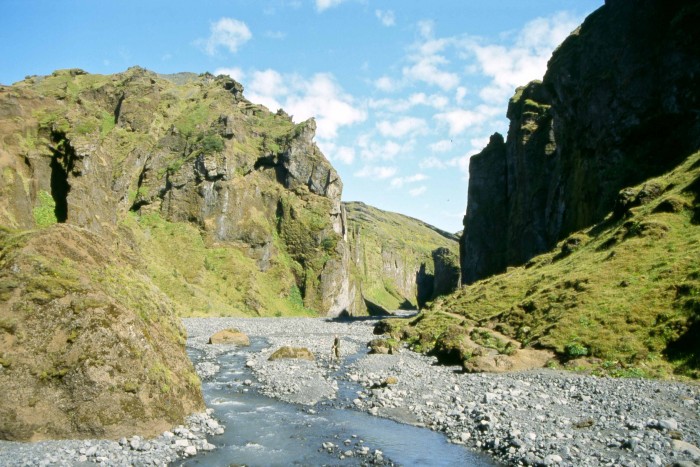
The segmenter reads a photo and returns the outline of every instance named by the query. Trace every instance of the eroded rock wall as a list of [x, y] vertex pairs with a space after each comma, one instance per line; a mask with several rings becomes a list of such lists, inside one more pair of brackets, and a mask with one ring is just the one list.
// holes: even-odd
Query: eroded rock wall
[[[0, 129], [3, 135], [2, 162], [4, 176], [0, 183], [5, 202], [0, 203], [0, 222], [11, 228], [34, 228], [37, 224], [35, 212], [45, 198], [55, 206], [56, 221], [84, 227], [98, 233], [105, 232], [130, 213], [159, 216], [169, 222], [194, 224], [208, 246], [236, 247], [254, 260], [262, 273], [278, 266], [286, 272], [273, 278], [288, 296], [295, 286], [300, 290], [306, 308], [333, 316], [349, 305], [350, 297], [344, 222], [340, 200], [343, 186], [339, 176], [313, 142], [316, 127], [313, 119], [296, 125], [282, 110], [275, 114], [244, 99], [241, 84], [222, 76], [180, 74], [175, 77], [160, 76], [137, 67], [120, 74], [109, 76], [90, 75], [78, 70], [63, 70], [46, 77], [33, 77], [0, 90]], [[258, 314], [272, 313], [259, 299], [250, 299], [241, 311]]]
[[461, 249], [463, 282], [468, 283], [525, 262], [534, 256], [550, 249], [568, 234], [599, 221], [612, 209], [619, 191], [672, 168], [700, 145], [700, 50], [700, 34], [696, 25], [700, 15], [699, 2], [645, 0], [637, 2], [610, 0], [586, 20], [553, 54], [542, 82], [534, 82], [518, 90], [508, 106], [508, 117], [511, 122], [505, 147], [500, 146], [496, 136], [482, 153], [472, 158], [468, 204]]

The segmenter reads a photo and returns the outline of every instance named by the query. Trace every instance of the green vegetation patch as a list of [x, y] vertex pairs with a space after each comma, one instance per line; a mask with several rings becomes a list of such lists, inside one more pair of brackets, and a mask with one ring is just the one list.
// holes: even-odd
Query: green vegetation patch
[[55, 212], [55, 208], [56, 206], [55, 201], [49, 193], [41, 189], [37, 194], [37, 198], [36, 205], [33, 210], [34, 219], [37, 227], [44, 228], [57, 223], [57, 218]]
[[[697, 336], [700, 329], [700, 227], [693, 216], [700, 199], [693, 188], [700, 175], [700, 153], [696, 153], [671, 172], [645, 184], [666, 187], [663, 195], [639, 206], [632, 207], [624, 219], [608, 218], [600, 224], [563, 240], [554, 251], [535, 258], [523, 267], [511, 268], [505, 273], [482, 280], [435, 301], [431, 308], [459, 315], [479, 326], [497, 328], [523, 345], [554, 350], [562, 362], [585, 359], [601, 372], [619, 376], [664, 376], [673, 373], [697, 377], [700, 371], [700, 345]], [[434, 312], [412, 325], [414, 335], [419, 335], [426, 326], [436, 329], [444, 329], [444, 318]], [[425, 337], [416, 340], [425, 348], [430, 348], [431, 340]], [[633, 188], [634, 193], [643, 191], [643, 186]]]

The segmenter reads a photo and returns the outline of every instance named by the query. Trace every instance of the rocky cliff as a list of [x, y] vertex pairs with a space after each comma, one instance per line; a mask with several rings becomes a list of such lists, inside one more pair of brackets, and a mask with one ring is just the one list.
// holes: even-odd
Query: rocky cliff
[[350, 248], [352, 285], [356, 295], [352, 310], [353, 314], [365, 314], [367, 310], [372, 313], [389, 310], [418, 308], [439, 295], [452, 292], [459, 284], [458, 248], [457, 237], [415, 219], [395, 213], [380, 210], [359, 202], [344, 203], [348, 220], [348, 241]]
[[343, 183], [314, 143], [315, 121], [296, 124], [281, 110], [275, 114], [244, 99], [242, 86], [228, 77], [186, 74], [161, 76], [137, 67], [112, 76], [91, 75], [79, 70], [65, 70], [0, 87], [0, 338], [0, 388], [5, 396], [0, 403], [0, 438], [16, 439], [86, 436], [154, 435], [183, 420], [185, 415], [203, 407], [198, 380], [184, 351], [184, 336], [177, 315], [336, 315], [349, 308], [355, 292], [350, 287], [345, 215], [340, 200]]
[[537, 254], [549, 250], [570, 233], [599, 221], [612, 210], [621, 189], [670, 170], [698, 147], [700, 142], [700, 34], [696, 25], [700, 15], [699, 2], [645, 0], [638, 2], [608, 0], [605, 5], [591, 15], [553, 54], [543, 81], [535, 82], [517, 90], [508, 107], [508, 117], [511, 122], [506, 141], [499, 135], [494, 135], [486, 150], [472, 158], [465, 229], [461, 245], [463, 282], [468, 283], [505, 270], [507, 266], [522, 264]]
[[312, 120], [295, 125], [282, 110], [275, 114], [244, 99], [242, 86], [229, 78], [187, 74], [163, 77], [137, 67], [113, 76], [90, 75], [78, 70], [63, 70], [46, 77], [32, 77], [0, 91], [0, 130], [3, 136], [0, 222], [9, 228], [26, 229], [53, 222], [77, 225], [99, 234], [119, 224], [130, 226], [149, 260], [148, 267], [155, 282], [175, 301], [181, 314], [288, 314], [306, 309], [333, 316], [349, 306], [344, 217], [340, 202], [342, 181], [313, 142], [316, 123]]
[[482, 152], [471, 159], [469, 194], [465, 228], [460, 247], [464, 287], [435, 301], [430, 308], [411, 321], [387, 321], [380, 329], [403, 339], [416, 350], [433, 353], [446, 362], [461, 363], [467, 371], [499, 371], [545, 366], [544, 352], [551, 352], [547, 366], [563, 365], [615, 376], [668, 376], [674, 373], [699, 378], [700, 374], [700, 190], [700, 31], [695, 25], [700, 18], [700, 2], [609, 1], [585, 21], [553, 54], [544, 80], [519, 88], [507, 107], [511, 123], [506, 141], [496, 133]]

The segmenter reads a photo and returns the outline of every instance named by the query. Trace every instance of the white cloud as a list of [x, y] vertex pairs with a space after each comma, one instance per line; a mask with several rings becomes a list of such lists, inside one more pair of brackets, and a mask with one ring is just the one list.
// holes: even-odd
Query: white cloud
[[386, 92], [391, 92], [396, 89], [396, 85], [394, 81], [390, 77], [386, 76], [382, 76], [374, 82], [375, 87], [380, 90]]
[[501, 103], [507, 100], [518, 86], [522, 86], [535, 79], [541, 79], [546, 69], [547, 63], [553, 51], [579, 23], [579, 20], [566, 13], [560, 13], [548, 18], [538, 18], [526, 24], [510, 45], [494, 44], [480, 44], [472, 40], [467, 41], [462, 45], [476, 58], [478, 71], [492, 80], [490, 84], [481, 90], [479, 95], [486, 102]]
[[459, 84], [459, 78], [457, 74], [439, 69], [440, 65], [445, 65], [449, 63], [443, 56], [437, 55], [427, 55], [414, 58], [414, 63], [410, 66], [403, 68], [403, 75], [407, 78], [416, 81], [421, 81], [431, 85], [435, 85], [445, 90], [450, 90]]
[[390, 184], [392, 188], [399, 188], [406, 184], [414, 183], [425, 180], [428, 178], [425, 174], [419, 173], [413, 175], [404, 177], [396, 177], [391, 180]]
[[467, 94], [467, 90], [465, 87], [461, 86], [457, 88], [455, 95], [455, 99], [458, 103], [462, 103]]
[[[342, 90], [330, 73], [318, 73], [309, 78], [294, 74], [282, 74], [275, 70], [266, 70], [254, 70], [246, 74], [247, 79], [245, 83], [247, 97], [250, 101], [264, 105], [272, 111], [282, 108], [291, 115], [297, 123], [311, 118], [316, 118], [317, 129], [316, 138], [329, 140], [336, 137], [339, 128], [366, 120], [366, 112], [355, 104], [354, 98]], [[235, 74], [244, 75], [239, 68], [217, 70]]]
[[452, 149], [453, 145], [452, 140], [441, 140], [436, 142], [429, 145], [429, 149], [430, 148], [432, 152], [440, 153], [441, 152], [446, 152]]
[[289, 92], [286, 86], [286, 81], [280, 73], [271, 69], [260, 71], [254, 71], [248, 85], [247, 90], [259, 95], [274, 96], [284, 95]]
[[329, 8], [336, 6], [340, 4], [346, 0], [315, 0], [317, 11], [321, 12]]
[[480, 105], [473, 110], [457, 109], [437, 114], [433, 117], [438, 121], [449, 126], [449, 134], [453, 136], [457, 135], [469, 128], [479, 126], [501, 113], [502, 109], [494, 106]]
[[210, 36], [205, 40], [199, 40], [198, 43], [202, 45], [206, 53], [210, 55], [214, 55], [220, 46], [226, 48], [232, 53], [236, 53], [239, 47], [252, 38], [252, 33], [244, 22], [231, 18], [223, 17], [210, 25]]
[[443, 161], [433, 156], [424, 159], [419, 162], [419, 167], [422, 169], [443, 169], [447, 166]]
[[338, 160], [342, 162], [347, 165], [352, 164], [355, 158], [355, 149], [351, 147], [341, 146], [333, 153], [332, 160]]
[[453, 167], [458, 168], [462, 173], [468, 176], [469, 172], [469, 163], [470, 159], [473, 154], [469, 153], [462, 156], [455, 157], [447, 161], [447, 167]]
[[470, 139], [471, 151], [475, 154], [481, 152], [488, 144], [490, 140], [490, 136], [484, 136]]
[[361, 178], [368, 178], [377, 180], [381, 180], [385, 179], [390, 178], [395, 175], [397, 171], [397, 167], [387, 166], [375, 166], [365, 165], [361, 170], [357, 171], [354, 175]]
[[434, 94], [428, 95], [424, 93], [415, 93], [404, 99], [372, 99], [368, 101], [368, 106], [373, 109], [377, 109], [393, 113], [403, 113], [417, 106], [422, 105], [427, 107], [431, 107], [435, 109], [445, 109], [449, 104], [449, 99], [443, 95], [439, 94]]
[[219, 75], [227, 75], [239, 82], [243, 80], [245, 76], [243, 70], [237, 67], [231, 68], [219, 68], [214, 71], [214, 75], [218, 76]]
[[410, 151], [412, 148], [413, 142], [410, 140], [403, 144], [400, 144], [393, 141], [386, 141], [382, 143], [377, 143], [371, 139], [371, 135], [365, 134], [358, 137], [356, 144], [360, 149], [360, 154], [363, 160], [391, 160], [401, 153]]
[[409, 190], [409, 194], [413, 197], [417, 197], [423, 194], [427, 191], [427, 187], [425, 185]]
[[401, 138], [409, 134], [419, 134], [425, 132], [427, 129], [427, 125], [424, 119], [412, 117], [405, 117], [393, 122], [384, 120], [377, 123], [376, 127], [383, 136], [397, 138]]
[[387, 10], [385, 11], [378, 9], [374, 11], [376, 16], [384, 26], [390, 27], [395, 25], [395, 13], [391, 10]]
[[318, 73], [309, 80], [297, 80], [296, 87], [286, 98], [283, 107], [290, 114], [303, 120], [315, 116], [317, 124], [317, 137], [329, 139], [335, 138], [340, 127], [360, 122], [366, 120], [366, 112], [355, 106], [353, 97], [342, 91], [331, 74], [325, 73]]

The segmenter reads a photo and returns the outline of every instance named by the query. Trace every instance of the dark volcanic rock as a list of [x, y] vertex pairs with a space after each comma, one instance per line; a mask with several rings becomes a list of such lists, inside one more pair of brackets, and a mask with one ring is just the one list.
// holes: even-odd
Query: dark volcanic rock
[[509, 105], [508, 116], [511, 122], [505, 147], [497, 134], [482, 153], [472, 158], [468, 205], [462, 247], [462, 275], [464, 284], [504, 270], [507, 266], [522, 264], [535, 255], [550, 249], [568, 234], [599, 221], [613, 209], [619, 191], [672, 168], [700, 145], [700, 47], [700, 31], [696, 26], [700, 13], [700, 2], [666, 2], [649, 0], [630, 2], [610, 0], [586, 20], [552, 55], [543, 83], [534, 82], [518, 90]]

